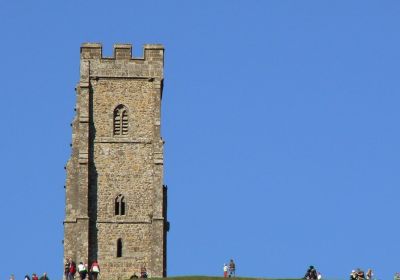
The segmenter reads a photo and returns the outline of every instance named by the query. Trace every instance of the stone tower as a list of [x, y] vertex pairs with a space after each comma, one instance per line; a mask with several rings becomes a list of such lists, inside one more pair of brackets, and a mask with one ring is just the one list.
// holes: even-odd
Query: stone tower
[[134, 273], [139, 274], [142, 267], [146, 267], [150, 277], [166, 277], [166, 233], [168, 229], [167, 215], [167, 191], [163, 183], [163, 141], [160, 135], [160, 111], [163, 86], [163, 71], [164, 49], [162, 45], [144, 45], [144, 58], [132, 58], [132, 46], [128, 44], [115, 44], [113, 57], [102, 57], [102, 44], [86, 43], [81, 46], [80, 63], [80, 80], [76, 90], [76, 115], [72, 123], [72, 153], [66, 167], [67, 172], [66, 185], [66, 214], [64, 224], [64, 256], [73, 258], [75, 262], [86, 262], [90, 265], [93, 260], [98, 260], [101, 268], [101, 280], [127, 279]]

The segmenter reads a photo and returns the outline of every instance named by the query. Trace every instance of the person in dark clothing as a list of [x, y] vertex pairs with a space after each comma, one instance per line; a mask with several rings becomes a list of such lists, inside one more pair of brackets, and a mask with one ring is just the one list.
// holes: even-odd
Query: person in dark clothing
[[45, 273], [38, 279], [41, 280], [49, 280], [49, 276], [48, 278], [47, 273]]
[[360, 270], [358, 270], [357, 273], [357, 278], [355, 279], [360, 280], [365, 280], [365, 276], [364, 271]]
[[147, 271], [146, 267], [142, 267], [141, 269], [140, 278], [148, 278]]
[[318, 279], [317, 272], [315, 268], [313, 267], [315, 266], [310, 266], [305, 275], [303, 279], [316, 280]]
[[69, 257], [67, 257], [64, 265], [64, 271], [65, 279], [68, 279], [69, 272], [70, 268], [70, 261]]
[[231, 259], [229, 265], [229, 277], [235, 277], [236, 275], [236, 266], [233, 260], [234, 259]]

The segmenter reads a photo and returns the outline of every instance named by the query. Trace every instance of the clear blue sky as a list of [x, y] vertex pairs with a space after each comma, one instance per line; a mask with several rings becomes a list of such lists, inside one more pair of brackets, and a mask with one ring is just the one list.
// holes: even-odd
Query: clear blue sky
[[313, 263], [325, 276], [347, 278], [352, 268], [375, 269], [377, 278], [389, 280], [400, 267], [400, 203], [400, 78], [400, 1], [337, 0], [327, 1], [233, 1], [131, 1], [83, 1], [0, 1], [1, 66], [0, 155], [1, 185], [0, 208], [0, 278], [4, 279], [14, 272], [19, 280], [27, 273], [48, 271], [52, 280], [61, 278], [64, 201], [65, 164], [70, 155], [71, 129], [69, 125], [74, 115], [75, 88], [79, 75], [79, 49], [82, 42], [103, 42], [105, 55], [111, 55], [113, 43], [133, 43], [135, 55], [140, 57], [144, 43], [163, 43], [166, 49], [163, 109], [163, 136], [165, 140], [165, 182], [169, 187], [169, 218], [172, 226], [168, 239], [168, 271], [170, 275], [221, 275], [223, 263], [234, 257], [240, 275], [265, 277], [302, 276], [307, 266]]

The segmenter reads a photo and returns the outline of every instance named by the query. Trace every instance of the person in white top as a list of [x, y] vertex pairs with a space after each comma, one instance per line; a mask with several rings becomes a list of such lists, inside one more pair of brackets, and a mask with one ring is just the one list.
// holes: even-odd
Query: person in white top
[[228, 267], [225, 263], [223, 267], [224, 278], [227, 278], [228, 276]]
[[78, 266], [78, 272], [80, 276], [81, 280], [84, 280], [86, 277], [87, 273], [87, 269], [83, 263], [81, 261]]

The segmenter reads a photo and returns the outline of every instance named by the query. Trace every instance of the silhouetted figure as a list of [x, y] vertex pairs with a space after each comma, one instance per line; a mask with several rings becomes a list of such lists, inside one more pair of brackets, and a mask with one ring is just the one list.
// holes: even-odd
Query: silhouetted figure
[[229, 265], [229, 277], [235, 277], [236, 267], [235, 263], [234, 263], [233, 259], [231, 259]]
[[311, 265], [307, 271], [303, 279], [316, 280], [318, 279], [318, 277], [316, 269]]

